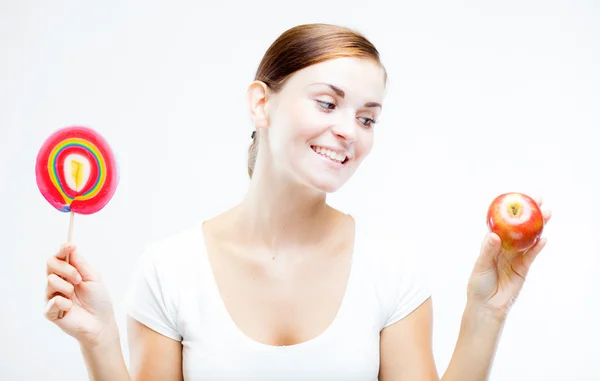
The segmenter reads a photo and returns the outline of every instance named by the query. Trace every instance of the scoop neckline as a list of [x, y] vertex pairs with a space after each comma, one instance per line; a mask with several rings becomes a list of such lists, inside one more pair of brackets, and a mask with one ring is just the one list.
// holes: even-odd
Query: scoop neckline
[[202, 252], [202, 258], [205, 262], [206, 277], [210, 293], [212, 298], [216, 303], [216, 307], [219, 315], [223, 318], [226, 323], [228, 333], [232, 333], [234, 338], [247, 345], [261, 350], [282, 351], [293, 349], [301, 349], [313, 346], [324, 340], [335, 331], [344, 317], [350, 300], [355, 278], [356, 268], [357, 250], [359, 239], [357, 221], [351, 214], [347, 214], [354, 221], [354, 232], [350, 268], [345, 288], [340, 305], [333, 319], [323, 331], [316, 336], [302, 342], [290, 345], [276, 345], [264, 343], [249, 336], [240, 329], [228, 311], [222, 296], [219, 290], [213, 268], [208, 253], [204, 231], [204, 225], [208, 220], [204, 220], [199, 223], [197, 236], [200, 242], [200, 248]]

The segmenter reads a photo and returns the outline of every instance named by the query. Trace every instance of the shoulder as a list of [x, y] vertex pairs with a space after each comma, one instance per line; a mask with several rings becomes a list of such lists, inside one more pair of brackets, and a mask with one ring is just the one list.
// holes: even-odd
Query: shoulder
[[383, 315], [383, 327], [390, 325], [406, 316], [431, 296], [425, 263], [421, 255], [423, 255], [417, 244], [412, 238], [395, 231], [389, 227], [378, 225], [363, 226], [363, 224], [357, 224], [357, 241], [361, 264], [366, 272], [380, 305]]
[[197, 270], [202, 263], [203, 247], [204, 249], [201, 222], [187, 227], [175, 233], [150, 242], [146, 244], [138, 258], [135, 268], [136, 276], [145, 278], [146, 282], [151, 283], [165, 291], [169, 290], [174, 292], [185, 285], [180, 284], [186, 279], [190, 279], [190, 271]]
[[203, 247], [202, 226], [201, 222], [189, 226], [175, 233], [150, 242], [145, 246], [140, 258], [146, 262], [150, 262], [162, 268], [178, 267], [194, 259], [201, 251]]
[[388, 281], [393, 280], [398, 281], [404, 278], [410, 278], [423, 275], [424, 266], [417, 243], [412, 238], [395, 231], [391, 228], [379, 225], [368, 225], [364, 223], [358, 223], [356, 230], [357, 249], [361, 251], [360, 255], [370, 270], [375, 272], [383, 280]]
[[191, 289], [188, 282], [195, 276], [192, 272], [199, 267], [193, 265], [194, 262], [201, 263], [201, 230], [199, 225], [195, 225], [177, 233], [152, 242], [146, 245], [142, 253], [138, 257], [128, 289], [122, 301], [122, 306], [128, 314], [145, 325], [166, 336], [176, 340], [181, 340], [180, 311], [181, 297], [184, 291]]

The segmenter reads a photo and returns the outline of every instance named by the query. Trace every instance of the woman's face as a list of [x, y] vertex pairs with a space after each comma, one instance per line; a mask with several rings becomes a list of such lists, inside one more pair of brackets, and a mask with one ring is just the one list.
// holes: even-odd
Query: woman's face
[[268, 150], [266, 159], [275, 171], [311, 187], [324, 192], [333, 192], [339, 189], [354, 173], [362, 161], [369, 153], [373, 145], [373, 128], [381, 112], [381, 106], [385, 91], [384, 70], [374, 61], [344, 57], [323, 62], [306, 68], [297, 72], [289, 78], [282, 90], [268, 99], [265, 108], [268, 112], [268, 133], [263, 137], [267, 139]]

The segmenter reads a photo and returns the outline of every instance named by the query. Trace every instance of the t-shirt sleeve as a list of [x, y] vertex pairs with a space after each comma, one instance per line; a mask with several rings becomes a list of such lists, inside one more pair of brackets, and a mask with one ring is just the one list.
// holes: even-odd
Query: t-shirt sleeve
[[431, 295], [431, 291], [422, 271], [417, 265], [413, 264], [401, 268], [395, 283], [396, 287], [391, 289], [392, 295], [389, 300], [393, 302], [389, 307], [387, 317], [384, 323], [383, 328], [391, 325], [403, 319], [425, 302]]
[[177, 289], [174, 278], [170, 274], [168, 262], [164, 260], [165, 255], [157, 244], [152, 244], [142, 254], [135, 268], [133, 276], [130, 281], [129, 287], [122, 302], [122, 306], [128, 315], [155, 331], [174, 340], [181, 341], [182, 337], [177, 326]]
[[428, 280], [417, 249], [411, 239], [391, 238], [383, 238], [378, 241], [379, 245], [380, 261], [378, 267], [377, 282], [383, 304], [382, 328], [390, 326], [406, 317], [430, 297], [431, 293]]

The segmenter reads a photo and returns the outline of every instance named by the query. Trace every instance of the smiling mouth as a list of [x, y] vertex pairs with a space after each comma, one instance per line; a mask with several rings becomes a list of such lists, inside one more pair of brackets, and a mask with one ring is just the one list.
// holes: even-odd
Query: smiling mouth
[[312, 150], [319, 155], [324, 157], [336, 163], [343, 164], [347, 163], [348, 161], [348, 157], [344, 155], [339, 154], [326, 148], [321, 147], [317, 146], [311, 146]]

